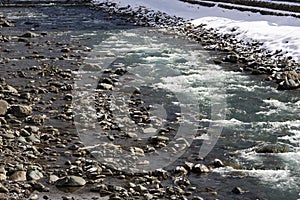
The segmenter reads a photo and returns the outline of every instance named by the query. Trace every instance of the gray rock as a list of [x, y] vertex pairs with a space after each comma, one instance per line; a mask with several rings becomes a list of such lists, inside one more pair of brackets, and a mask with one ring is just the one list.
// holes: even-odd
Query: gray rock
[[9, 104], [4, 100], [0, 100], [0, 115], [5, 115], [7, 112]]
[[50, 175], [49, 178], [48, 182], [51, 184], [52, 184], [59, 180], [59, 177], [55, 175]]
[[38, 170], [33, 170], [29, 172], [28, 175], [28, 179], [31, 180], [41, 180], [39, 179], [43, 178], [43, 174]]
[[64, 177], [60, 179], [56, 182], [56, 186], [61, 187], [76, 187], [83, 186], [87, 183], [86, 182], [82, 177], [76, 176], [68, 176]]
[[17, 171], [13, 173], [10, 177], [10, 179], [17, 182], [21, 181], [25, 181], [27, 180], [26, 175], [26, 171]]
[[10, 113], [17, 117], [25, 117], [31, 114], [32, 112], [32, 108], [31, 106], [23, 105], [12, 105], [10, 108]]

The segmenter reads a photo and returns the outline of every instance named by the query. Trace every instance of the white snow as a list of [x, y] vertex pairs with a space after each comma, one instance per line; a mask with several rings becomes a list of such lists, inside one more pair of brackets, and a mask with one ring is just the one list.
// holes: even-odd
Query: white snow
[[[292, 56], [296, 61], [300, 61], [300, 19], [287, 16], [277, 16], [263, 15], [256, 13], [225, 9], [218, 7], [205, 7], [186, 3], [175, 0], [111, 0], [111, 2], [115, 2], [122, 6], [132, 5], [130, 7], [137, 8], [143, 6], [156, 11], [161, 11], [173, 16], [183, 17], [185, 19], [190, 20], [195, 24], [207, 24], [207, 27], [215, 28], [222, 33], [232, 33], [231, 31], [233, 27], [237, 30], [233, 33], [239, 33], [238, 38], [246, 41], [253, 39], [263, 42], [265, 48], [272, 51], [281, 50], [288, 56]], [[101, 0], [95, 0], [95, 2], [101, 2]]]

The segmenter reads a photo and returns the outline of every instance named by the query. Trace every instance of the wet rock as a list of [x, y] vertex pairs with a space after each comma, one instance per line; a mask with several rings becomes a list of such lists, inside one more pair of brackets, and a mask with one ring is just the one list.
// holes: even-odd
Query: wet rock
[[267, 144], [263, 145], [259, 147], [255, 150], [258, 153], [286, 153], [291, 151], [291, 149], [288, 145], [280, 144]]
[[198, 173], [206, 173], [210, 172], [209, 168], [203, 164], [199, 164], [201, 163], [197, 164], [193, 167], [193, 172]]
[[30, 31], [29, 31], [24, 34], [19, 37], [31, 38], [34, 38], [39, 36], [39, 35]]
[[215, 159], [212, 164], [213, 164], [213, 166], [218, 168], [219, 167], [224, 167], [225, 166], [221, 160], [219, 159]]
[[10, 179], [17, 182], [21, 181], [25, 181], [27, 180], [26, 175], [26, 171], [17, 171], [13, 173], [10, 177]]
[[87, 183], [86, 182], [82, 177], [76, 176], [68, 176], [64, 177], [60, 179], [56, 182], [56, 186], [59, 187], [78, 187], [83, 186]]
[[239, 187], [234, 187], [232, 190], [233, 193], [237, 194], [241, 194], [245, 192], [244, 190], [243, 190]]
[[31, 106], [23, 105], [12, 105], [9, 110], [10, 113], [17, 117], [25, 117], [31, 114], [32, 112], [32, 108]]
[[0, 100], [0, 115], [5, 115], [7, 112], [9, 104], [4, 100]]

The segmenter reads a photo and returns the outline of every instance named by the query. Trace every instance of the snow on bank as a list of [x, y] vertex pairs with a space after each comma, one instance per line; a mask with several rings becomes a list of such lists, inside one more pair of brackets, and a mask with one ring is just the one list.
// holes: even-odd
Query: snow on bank
[[[296, 61], [300, 61], [300, 19], [292, 17], [274, 16], [262, 15], [257, 13], [245, 12], [234, 10], [229, 10], [217, 7], [205, 7], [181, 2], [177, 0], [111, 0], [111, 2], [115, 2], [122, 6], [132, 5], [130, 6], [136, 8], [143, 6], [156, 11], [161, 11], [173, 16], [183, 17], [184, 19], [191, 20], [196, 25], [203, 24], [207, 24], [207, 27], [216, 29], [223, 33], [239, 33], [238, 38], [247, 41], [252, 39], [260, 41], [264, 43], [264, 47], [272, 51], [278, 50], [282, 50], [284, 54], [286, 51], [288, 56], [292, 56]], [[95, 2], [103, 2], [100, 0], [95, 0]], [[235, 32], [230, 31], [234, 28]]]
[[300, 27], [290, 26], [279, 26], [276, 24], [271, 24], [266, 21], [252, 21], [252, 22], [232, 20], [226, 18], [214, 17], [204, 17], [192, 21], [195, 25], [203, 24], [207, 24], [207, 27], [216, 29], [222, 33], [233, 33], [232, 30], [236, 30], [233, 32], [238, 34], [237, 38], [245, 41], [250, 40], [256, 40], [260, 41], [264, 43], [264, 47], [270, 50], [282, 50], [284, 54], [286, 51], [288, 56], [292, 56], [295, 60], [300, 61]]

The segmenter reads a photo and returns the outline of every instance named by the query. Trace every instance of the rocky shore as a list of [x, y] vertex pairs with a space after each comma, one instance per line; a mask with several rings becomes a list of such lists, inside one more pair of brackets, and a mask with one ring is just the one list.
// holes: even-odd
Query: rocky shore
[[[224, 166], [223, 162], [217, 158], [211, 161], [199, 159], [186, 160], [166, 169], [160, 169], [142, 174], [132, 174], [112, 169], [104, 164], [97, 162], [81, 141], [73, 123], [72, 103], [73, 98], [72, 94], [74, 79], [74, 71], [84, 64], [84, 55], [92, 49], [79, 39], [74, 42], [67, 34], [68, 30], [63, 23], [58, 27], [51, 27], [49, 20], [44, 23], [28, 19], [25, 11], [20, 8], [15, 13], [20, 16], [15, 20], [9, 20], [6, 16], [0, 15], [1, 34], [0, 39], [0, 50], [1, 54], [0, 67], [1, 74], [0, 81], [0, 149], [1, 153], [0, 166], [0, 199], [100, 199], [104, 196], [108, 199], [192, 199], [213, 198], [219, 193], [216, 189], [209, 186], [203, 186], [201, 190], [193, 185], [189, 179], [190, 174], [197, 176], [205, 176], [210, 173], [213, 168]], [[232, 65], [234, 70], [245, 71], [254, 74], [265, 74], [267, 80], [278, 83], [278, 89], [297, 89], [300, 85], [299, 64], [290, 58], [286, 58], [281, 52], [271, 53], [261, 48], [261, 44], [257, 42], [247, 43], [235, 40], [234, 35], [222, 35], [211, 29], [206, 29], [204, 24], [196, 27], [180, 18], [142, 8], [120, 7], [116, 4], [107, 2], [91, 5], [93, 11], [86, 7], [80, 7], [72, 12], [71, 23], [81, 13], [98, 12], [97, 9], [108, 14], [101, 16], [106, 19], [120, 18], [130, 25], [159, 27], [187, 37], [198, 42], [206, 48], [216, 52], [222, 52], [211, 61], [225, 66]], [[132, 98], [130, 118], [137, 123], [149, 123], [147, 105], [143, 104], [139, 96], [140, 91], [138, 87]], [[107, 106], [108, 97], [99, 93], [97, 105], [99, 113], [103, 112], [99, 119], [101, 126], [108, 130], [118, 130], [110, 115]], [[137, 148], [131, 149], [132, 153], [140, 155], [163, 147], [170, 139], [163, 134], [172, 131], [172, 127], [160, 130], [160, 135], [153, 137], [147, 142], [151, 147], [147, 149]], [[106, 77], [100, 77], [98, 89], [105, 91], [113, 90], [119, 77], [127, 72], [122, 67], [107, 72]], [[222, 192], [234, 195], [243, 195], [247, 191], [232, 185], [230, 190]], [[57, 13], [57, 7], [49, 7], [47, 12]], [[107, 136], [113, 141], [114, 135]]]

